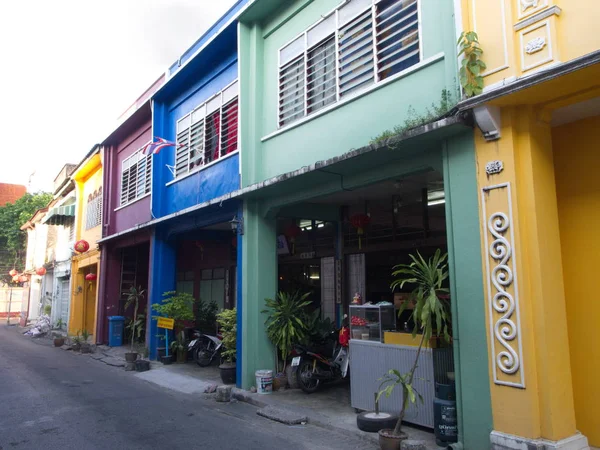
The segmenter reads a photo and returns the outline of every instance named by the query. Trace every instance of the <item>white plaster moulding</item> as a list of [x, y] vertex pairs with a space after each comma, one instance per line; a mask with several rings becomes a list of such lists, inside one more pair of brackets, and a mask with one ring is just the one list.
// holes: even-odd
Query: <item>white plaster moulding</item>
[[261, 142], [264, 142], [297, 127], [315, 119], [346, 104], [356, 100], [391, 83], [439, 61], [445, 58], [444, 52], [440, 52], [401, 72], [383, 81], [377, 83], [357, 93], [320, 110], [315, 113], [298, 120], [267, 135], [261, 138]]
[[496, 431], [491, 431], [490, 436], [491, 450], [590, 450], [587, 438], [579, 432], [567, 438], [557, 441], [552, 441], [544, 439], [530, 439]]
[[517, 22], [514, 26], [514, 31], [519, 31], [537, 22], [545, 19], [553, 15], [560, 16], [562, 10], [559, 6], [554, 6], [549, 8], [532, 15], [521, 21]]

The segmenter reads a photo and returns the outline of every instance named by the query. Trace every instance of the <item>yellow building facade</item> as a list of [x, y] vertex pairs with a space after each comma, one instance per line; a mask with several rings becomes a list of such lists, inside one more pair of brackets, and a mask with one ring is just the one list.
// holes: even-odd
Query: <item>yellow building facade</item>
[[483, 93], [459, 103], [459, 109], [473, 111], [477, 127], [475, 135], [482, 230], [482, 258], [487, 307], [489, 363], [494, 429], [491, 436], [492, 448], [544, 448], [585, 449], [600, 445], [600, 384], [595, 381], [600, 369], [600, 339], [595, 331], [600, 317], [600, 303], [595, 296], [596, 264], [600, 251], [600, 235], [597, 231], [600, 217], [600, 186], [595, 181], [600, 165], [600, 34], [596, 29], [600, 20], [600, 2], [590, 0], [463, 0], [457, 13], [457, 29], [477, 32], [487, 68], [483, 74], [485, 85]]
[[74, 334], [81, 333], [85, 330], [91, 337], [89, 342], [95, 342], [96, 336], [98, 285], [100, 262], [100, 251], [96, 242], [101, 238], [102, 208], [102, 200], [103, 196], [102, 181], [103, 174], [102, 165], [102, 151], [98, 148], [94, 148], [72, 175], [76, 188], [75, 241], [85, 240], [89, 245], [89, 249], [85, 252], [76, 254], [72, 259], [72, 272], [73, 286], [70, 309], [69, 330]]

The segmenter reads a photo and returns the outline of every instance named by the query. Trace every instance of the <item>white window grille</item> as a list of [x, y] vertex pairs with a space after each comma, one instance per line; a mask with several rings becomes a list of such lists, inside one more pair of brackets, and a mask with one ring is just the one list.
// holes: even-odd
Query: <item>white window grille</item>
[[177, 123], [177, 148], [175, 166], [176, 177], [182, 176], [192, 171], [196, 168], [217, 160], [222, 157], [238, 150], [238, 82], [236, 81], [229, 86], [182, 118]]
[[85, 229], [88, 230], [97, 226], [101, 224], [102, 216], [102, 186], [100, 188], [89, 195], [87, 200]]
[[151, 155], [144, 155], [140, 150], [122, 161], [121, 182], [121, 190], [120, 205], [124, 206], [151, 192], [151, 180], [152, 164]]
[[418, 0], [353, 0], [345, 2], [328, 15], [279, 50], [279, 86], [278, 123], [280, 127], [306, 116], [347, 96], [386, 79], [418, 63], [421, 57]]

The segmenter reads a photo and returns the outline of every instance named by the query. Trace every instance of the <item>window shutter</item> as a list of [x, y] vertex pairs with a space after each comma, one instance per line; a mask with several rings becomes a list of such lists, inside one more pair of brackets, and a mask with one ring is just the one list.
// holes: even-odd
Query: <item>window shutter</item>
[[178, 133], [176, 141], [178, 145], [176, 153], [176, 176], [187, 173], [189, 170], [188, 162], [189, 156], [189, 129], [185, 129], [183, 132]]
[[307, 71], [307, 91], [308, 113], [313, 112], [327, 105], [336, 101], [336, 72], [335, 49], [335, 37], [331, 36], [323, 42], [319, 44], [308, 52]]
[[374, 83], [373, 27], [372, 11], [369, 9], [350, 22], [339, 30], [339, 59], [340, 77], [339, 81], [340, 89], [340, 96], [344, 96], [349, 94]]
[[122, 173], [121, 186], [121, 193], [120, 204], [123, 205], [127, 203], [128, 194], [129, 182], [129, 173], [128, 169], [123, 169]]
[[236, 98], [222, 107], [221, 130], [221, 148], [223, 154], [228, 154], [238, 150], [238, 99]]
[[378, 74], [380, 79], [385, 79], [419, 62], [420, 50], [417, 0], [383, 0], [377, 6], [376, 28], [377, 44]]
[[151, 192], [152, 167], [152, 156], [148, 154], [145, 158], [146, 164], [145, 162], [146, 168], [146, 184], [145, 184], [143, 193], [145, 194]]
[[192, 125], [190, 135], [189, 166], [189, 170], [192, 170], [194, 166], [203, 164], [204, 156], [204, 119]]
[[219, 158], [219, 141], [220, 119], [220, 109], [218, 109], [206, 117], [205, 122], [205, 146], [204, 163], [206, 164]]
[[279, 85], [279, 121], [280, 125], [284, 125], [304, 116], [305, 72], [304, 55], [298, 57], [285, 66], [280, 70]]

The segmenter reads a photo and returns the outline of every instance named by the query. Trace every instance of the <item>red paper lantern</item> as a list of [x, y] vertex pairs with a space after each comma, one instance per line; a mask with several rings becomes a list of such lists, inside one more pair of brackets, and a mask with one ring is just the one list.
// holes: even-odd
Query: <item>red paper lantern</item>
[[43, 276], [47, 273], [46, 268], [42, 267], [41, 267], [36, 270], [36, 274], [40, 276]]
[[24, 275], [20, 275], [22, 276], [18, 276], [18, 282], [23, 283], [28, 281], [28, 277]]
[[75, 243], [74, 248], [78, 253], [84, 253], [88, 251], [90, 247], [89, 243], [87, 241], [83, 240], [80, 240]]
[[86, 275], [85, 278], [88, 281], [93, 281], [97, 279], [97, 274], [91, 273], [90, 273]]
[[364, 229], [369, 225], [371, 220], [369, 216], [365, 214], [354, 214], [350, 219], [351, 224], [357, 229], [357, 233], [359, 237], [359, 249], [363, 248], [362, 247], [361, 242], [361, 237], [364, 233]]
[[19, 277], [18, 275], [14, 275], [12, 278], [13, 282], [19, 282]]
[[18, 273], [15, 269], [13, 269], [9, 271], [9, 275], [12, 277], [14, 277], [19, 274]]

